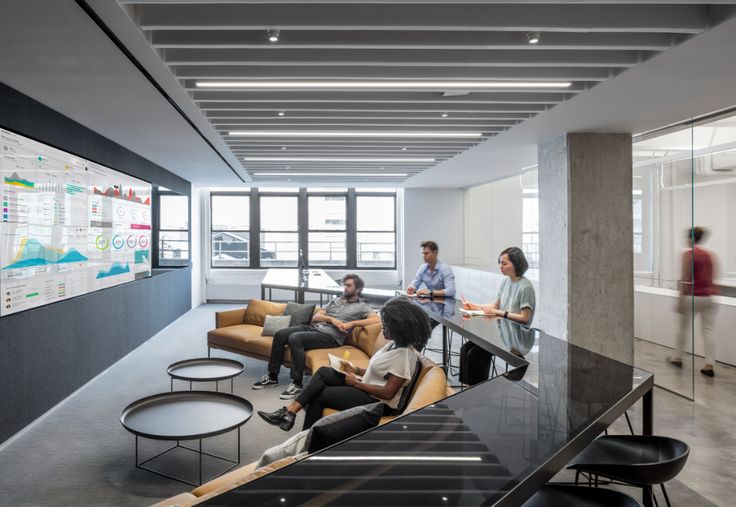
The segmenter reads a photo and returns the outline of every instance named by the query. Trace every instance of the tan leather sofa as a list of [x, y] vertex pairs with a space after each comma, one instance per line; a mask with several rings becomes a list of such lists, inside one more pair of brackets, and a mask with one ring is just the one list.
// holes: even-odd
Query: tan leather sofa
[[[216, 313], [216, 328], [208, 333], [208, 347], [224, 350], [268, 361], [272, 337], [261, 336], [265, 315], [281, 315], [287, 305], [252, 299], [247, 308]], [[157, 503], [154, 507], [186, 507], [200, 503], [294, 462], [296, 458], [290, 457], [275, 462], [256, 471], [255, 462], [236, 469], [193, 490]], [[344, 351], [350, 351], [349, 361], [363, 368], [367, 367], [371, 355], [387, 343], [382, 334], [380, 324], [355, 328], [343, 346], [332, 349], [311, 350], [306, 353], [306, 367], [312, 371], [329, 364], [327, 353], [342, 356]], [[454, 391], [447, 386], [447, 379], [443, 370], [422, 355], [422, 372], [411, 394], [405, 414], [417, 410], [451, 395]], [[380, 424], [384, 424], [399, 416], [386, 416], [381, 419]], [[284, 363], [288, 366], [290, 358], [287, 350]], [[326, 409], [323, 414], [328, 415], [336, 410]]]
[[[225, 311], [216, 313], [216, 329], [207, 332], [208, 349], [220, 349], [268, 361], [273, 337], [261, 335], [266, 315], [282, 315], [286, 304], [260, 300], [251, 300], [246, 308]], [[370, 357], [387, 343], [383, 337], [381, 324], [355, 327], [342, 346], [329, 349], [317, 349], [306, 352], [305, 357], [306, 369], [313, 372], [323, 366], [329, 366], [328, 353], [341, 357], [345, 351], [350, 352], [349, 359], [353, 364], [362, 368], [367, 367]], [[410, 398], [406, 413], [419, 409], [452, 394], [453, 390], [447, 387], [447, 380], [444, 371], [428, 359], [422, 357], [423, 363], [422, 372]], [[290, 363], [290, 356], [288, 348], [283, 361], [287, 367]], [[381, 422], [385, 423], [394, 417], [383, 417]], [[326, 408], [324, 416], [335, 411]]]
[[[208, 349], [216, 348], [267, 361], [269, 359], [273, 337], [261, 335], [266, 315], [282, 315], [285, 309], [285, 304], [259, 300], [251, 300], [247, 308], [233, 310], [216, 313], [216, 329], [207, 332]], [[312, 372], [323, 366], [329, 366], [328, 353], [340, 356], [346, 351], [350, 352], [349, 360], [358, 366], [365, 367], [374, 351], [374, 346], [381, 329], [380, 323], [372, 326], [354, 328], [343, 346], [330, 349], [311, 350], [306, 353], [306, 370]], [[289, 366], [291, 358], [288, 348], [284, 357], [284, 365]]]
[[190, 492], [185, 492], [157, 503], [151, 507], [187, 507], [199, 504], [230, 490], [236, 488], [265, 475], [297, 461], [297, 457], [287, 457], [256, 470], [257, 461], [249, 464], [229, 472], [206, 483], [196, 488]]

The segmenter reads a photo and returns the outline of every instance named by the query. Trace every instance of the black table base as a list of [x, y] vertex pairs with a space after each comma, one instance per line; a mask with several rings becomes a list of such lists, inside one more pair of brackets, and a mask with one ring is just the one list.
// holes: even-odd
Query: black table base
[[[198, 439], [198, 447], [194, 448], [183, 445], [177, 439], [176, 444], [143, 461], [139, 461], [139, 436], [135, 435], [135, 466], [140, 469], [180, 482], [197, 487], [203, 485], [202, 474], [202, 456], [205, 455], [226, 462], [233, 463], [228, 468], [208, 480], [216, 478], [234, 469], [239, 465], [241, 460], [240, 441], [240, 426], [237, 429], [237, 456], [236, 460], [222, 456], [206, 452], [202, 450], [202, 438]], [[144, 465], [178, 448], [185, 449], [193, 452], [198, 455], [198, 483], [191, 482], [179, 477], [162, 472]]]
[[[234, 395], [234, 378], [231, 378], [230, 381], [231, 386], [230, 387], [230, 393]], [[172, 376], [170, 383], [170, 392], [174, 392], [174, 379]], [[193, 381], [189, 381], [189, 391], [193, 390]], [[219, 392], [219, 380], [216, 380], [216, 392]], [[211, 380], [201, 380], [201, 382], [211, 382]], [[208, 358], [210, 355], [210, 350], [208, 347]], [[188, 382], [185, 379], [184, 382]]]

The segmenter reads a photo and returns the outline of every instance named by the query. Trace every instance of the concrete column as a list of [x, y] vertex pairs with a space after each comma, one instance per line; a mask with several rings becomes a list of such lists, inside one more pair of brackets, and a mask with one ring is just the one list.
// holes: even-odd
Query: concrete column
[[633, 303], [632, 202], [632, 151], [630, 134], [592, 133], [569, 133], [542, 142], [538, 149], [538, 163], [540, 248], [539, 315], [535, 325], [548, 333], [595, 352], [633, 365], [634, 325]]

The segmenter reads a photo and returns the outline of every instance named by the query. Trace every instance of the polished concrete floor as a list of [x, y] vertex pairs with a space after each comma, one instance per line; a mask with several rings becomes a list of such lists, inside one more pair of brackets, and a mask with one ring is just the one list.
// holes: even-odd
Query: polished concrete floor
[[[214, 311], [230, 309], [232, 305], [203, 305], [189, 312], [111, 367], [22, 434], [0, 449], [0, 506], [145, 506], [193, 488], [134, 467], [134, 437], [122, 427], [119, 418], [122, 409], [134, 400], [156, 393], [170, 391], [170, 380], [165, 371], [168, 365], [182, 359], [206, 356], [206, 332], [214, 327]], [[257, 460], [265, 450], [280, 443], [301, 429], [301, 414], [289, 435], [255, 415], [242, 428], [240, 449], [242, 465]], [[249, 387], [265, 372], [265, 362], [214, 350], [213, 356], [234, 358], [244, 363], [246, 371], [234, 381], [234, 393], [248, 399], [257, 410], [275, 410], [284, 403], [278, 399], [279, 388], [255, 391]], [[150, 467], [193, 481], [197, 480], [196, 455], [177, 449], [151, 462]], [[236, 454], [236, 434], [232, 432], [203, 440], [205, 451], [233, 458]], [[140, 439], [141, 459], [152, 456], [169, 446], [168, 442]], [[205, 481], [227, 468], [221, 462], [205, 457], [202, 462]], [[195, 389], [215, 390], [212, 382], [195, 384]], [[187, 383], [177, 380], [175, 390], [189, 389]], [[281, 381], [287, 381], [287, 376], [282, 369]], [[197, 442], [185, 442], [192, 447]], [[221, 390], [230, 388], [221, 384]]]
[[717, 375], [713, 378], [706, 377], [699, 372], [703, 362], [702, 358], [695, 358], [695, 376], [690, 363], [680, 369], [669, 364], [665, 359], [673, 353], [671, 349], [641, 340], [635, 340], [635, 362], [638, 367], [653, 372], [657, 384], [690, 396], [693, 392], [694, 378], [694, 402], [661, 389], [655, 390], [655, 433], [681, 439], [691, 445], [691, 453], [687, 464], [678, 479], [704, 497], [717, 505], [727, 506], [736, 505], [736, 434], [733, 430], [736, 419], [736, 368], [718, 363], [715, 368]]
[[[0, 506], [57, 505], [66, 506], [147, 505], [192, 488], [133, 467], [133, 437], [121, 426], [118, 418], [122, 408], [137, 398], [170, 389], [165, 371], [166, 365], [183, 358], [201, 356], [206, 353], [204, 336], [214, 326], [214, 312], [227, 307], [222, 305], [204, 305], [187, 314], [110, 368], [51, 413], [9, 443], [0, 447]], [[659, 389], [655, 391], [655, 429], [657, 433], [683, 439], [692, 446], [691, 458], [680, 477], [668, 486], [673, 505], [733, 505], [736, 481], [736, 443], [730, 431], [736, 414], [736, 370], [720, 366], [715, 379], [696, 378], [696, 401], [692, 402]], [[256, 416], [245, 425], [241, 447], [243, 464], [257, 459], [263, 450], [284, 440], [288, 436], [276, 428], [268, 425]], [[257, 408], [271, 410], [280, 406], [276, 391], [252, 391], [249, 385], [264, 372], [263, 361], [232, 355], [244, 362], [247, 371], [235, 381], [235, 392], [251, 400]], [[663, 361], [663, 352], [642, 342], [637, 344], [637, 358], [640, 365], [662, 377], [680, 374]], [[190, 475], [194, 472], [192, 456], [182, 454], [169, 456], [156, 465]], [[233, 435], [222, 435], [205, 444], [214, 452], [229, 455], [235, 451]], [[219, 464], [205, 461], [205, 475], [217, 473]], [[160, 446], [148, 440], [143, 451], [153, 455]], [[626, 424], [619, 420], [612, 429], [617, 433], [627, 433]], [[630, 411], [635, 425], [641, 423], [639, 406]], [[432, 345], [440, 346], [436, 335]], [[217, 356], [229, 356], [218, 351]]]

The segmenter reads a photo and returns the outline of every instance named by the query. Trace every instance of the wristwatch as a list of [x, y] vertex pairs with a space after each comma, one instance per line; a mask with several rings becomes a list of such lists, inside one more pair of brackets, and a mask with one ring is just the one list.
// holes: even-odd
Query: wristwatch
[[505, 311], [503, 315], [503, 317], [504, 319], [508, 319], [509, 312], [507, 311]]
[[432, 290], [430, 290], [430, 298], [432, 298], [434, 293], [434, 291]]

